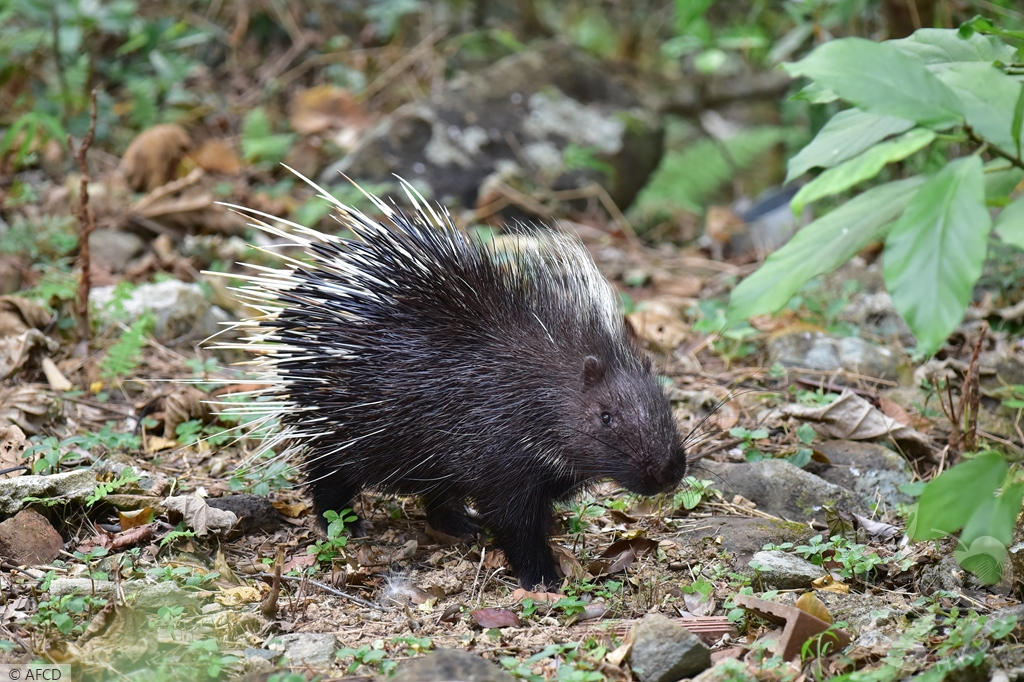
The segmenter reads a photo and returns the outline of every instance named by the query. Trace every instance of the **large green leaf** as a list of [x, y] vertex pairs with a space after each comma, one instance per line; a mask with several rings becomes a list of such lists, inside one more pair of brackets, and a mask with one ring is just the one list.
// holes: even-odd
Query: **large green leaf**
[[849, 259], [866, 245], [881, 238], [892, 221], [899, 216], [916, 187], [922, 183], [923, 178], [914, 177], [881, 185], [870, 189], [801, 229], [786, 245], [769, 256], [759, 269], [741, 282], [732, 292], [727, 313], [730, 320], [745, 319], [754, 315], [773, 312], [784, 306], [802, 285], [812, 277], [832, 270]]
[[981, 137], [1011, 154], [1017, 153], [1014, 131], [1014, 112], [1024, 84], [987, 63], [976, 62], [951, 64], [935, 74], [949, 86], [960, 100], [960, 109], [968, 123]]
[[1002, 240], [1024, 250], [1024, 196], [1021, 196], [1002, 209], [995, 222], [994, 229]]
[[974, 498], [973, 502], [976, 506], [974, 512], [965, 524], [960, 539], [968, 545], [981, 537], [988, 536], [996, 539], [1005, 545], [1009, 545], [1012, 541], [1016, 518], [1020, 514], [1022, 501], [1024, 497], [1024, 484], [1005, 485], [998, 496], [991, 496]]
[[1004, 481], [1008, 467], [1004, 459], [999, 453], [987, 452], [953, 467], [932, 480], [926, 485], [919, 499], [907, 531], [908, 536], [914, 540], [925, 540], [946, 537], [966, 526], [982, 501], [992, 497], [995, 491]]
[[930, 178], [917, 190], [903, 214], [889, 232], [884, 249], [883, 268], [885, 281], [895, 306], [918, 338], [921, 351], [932, 354], [960, 322], [982, 268], [991, 221], [985, 205], [981, 161], [976, 155], [955, 160]]
[[921, 124], [939, 127], [957, 122], [961, 119], [958, 100], [952, 92], [916, 58], [910, 57], [890, 44], [853, 37], [825, 42], [798, 63], [785, 65], [790, 74], [809, 77], [865, 111], [909, 119]]
[[861, 154], [827, 170], [800, 189], [791, 202], [792, 211], [799, 216], [805, 205], [823, 197], [838, 193], [878, 174], [886, 164], [903, 159], [931, 143], [936, 136], [932, 130], [919, 128], [910, 131], [893, 140], [877, 144]]
[[988, 62], [1000, 61], [1011, 63], [1015, 61], [1015, 48], [1001, 41], [997, 38], [974, 33], [968, 38], [962, 38], [956, 29], [920, 29], [907, 38], [885, 41], [908, 56], [914, 57], [929, 65], [937, 65], [958, 62]]
[[903, 118], [870, 113], [853, 108], [838, 112], [824, 125], [812, 141], [808, 144], [788, 162], [787, 182], [816, 166], [827, 168], [853, 157], [890, 135], [903, 132], [913, 127], [913, 122]]

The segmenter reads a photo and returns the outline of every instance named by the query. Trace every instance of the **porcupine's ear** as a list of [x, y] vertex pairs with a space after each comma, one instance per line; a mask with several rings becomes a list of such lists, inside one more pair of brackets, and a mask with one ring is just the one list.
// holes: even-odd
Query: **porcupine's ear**
[[599, 358], [593, 355], [589, 355], [584, 359], [583, 368], [583, 384], [584, 390], [589, 390], [595, 386], [603, 377], [605, 372], [605, 367]]

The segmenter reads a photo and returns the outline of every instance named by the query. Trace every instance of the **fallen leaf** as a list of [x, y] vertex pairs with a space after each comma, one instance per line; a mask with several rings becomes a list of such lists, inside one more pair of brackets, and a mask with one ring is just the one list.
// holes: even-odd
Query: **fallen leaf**
[[150, 191], [171, 181], [177, 176], [178, 167], [192, 143], [188, 133], [178, 124], [160, 124], [143, 131], [133, 139], [126, 150], [119, 167], [121, 173], [130, 187], [135, 191]]
[[216, 139], [210, 139], [203, 142], [190, 156], [196, 165], [208, 172], [229, 175], [239, 174], [243, 170], [244, 165], [236, 150], [228, 141]]
[[659, 543], [644, 536], [635, 536], [631, 538], [619, 540], [613, 543], [601, 553], [600, 558], [590, 563], [588, 567], [589, 572], [595, 576], [622, 572], [638, 558], [657, 549]]
[[832, 623], [833, 619], [824, 603], [811, 592], [805, 592], [796, 601], [795, 606], [801, 610], [814, 616], [827, 623]]
[[480, 627], [486, 629], [492, 628], [515, 627], [521, 624], [520, 620], [517, 614], [505, 608], [490, 607], [473, 610], [470, 614], [476, 624]]
[[150, 523], [153, 517], [154, 511], [150, 505], [138, 510], [127, 512], [119, 512], [119, 522], [122, 530], [127, 530]]
[[225, 532], [231, 529], [238, 520], [234, 513], [210, 507], [204, 499], [196, 494], [167, 497], [161, 504], [169, 512], [179, 514], [187, 527], [195, 531], [197, 536], [205, 536], [209, 531], [220, 532]]

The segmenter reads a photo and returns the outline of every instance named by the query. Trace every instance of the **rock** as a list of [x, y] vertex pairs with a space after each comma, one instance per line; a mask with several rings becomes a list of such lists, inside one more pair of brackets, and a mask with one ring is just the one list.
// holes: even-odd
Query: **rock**
[[168, 280], [158, 283], [141, 285], [132, 291], [130, 296], [119, 304], [123, 309], [123, 316], [113, 314], [107, 305], [113, 305], [114, 287], [96, 287], [90, 293], [90, 303], [100, 311], [99, 319], [101, 326], [108, 328], [121, 319], [126, 319], [130, 323], [147, 311], [154, 315], [153, 337], [162, 343], [206, 338], [221, 329], [220, 322], [228, 320], [230, 316], [221, 309], [211, 306], [198, 285], [174, 280]]
[[28, 475], [7, 479], [0, 479], [0, 516], [12, 516], [24, 506], [23, 498], [31, 497], [68, 502], [83, 502], [93, 491], [96, 485], [95, 475], [89, 468], [48, 475]]
[[682, 678], [691, 677], [710, 667], [711, 663], [710, 651], [699, 638], [677, 622], [661, 614], [648, 614], [636, 625], [633, 645], [629, 657], [631, 669], [640, 682], [673, 682]]
[[206, 498], [206, 504], [212, 508], [232, 512], [237, 519], [232, 531], [241, 534], [246, 534], [262, 530], [270, 530], [276, 528], [282, 524], [284, 519], [267, 498], [243, 493], [214, 498]]
[[756, 503], [760, 510], [793, 521], [824, 520], [823, 506], [834, 505], [837, 509], [868, 515], [868, 506], [862, 503], [859, 496], [844, 488], [828, 482], [783, 460], [776, 458], [747, 463], [723, 463], [705, 460], [701, 464], [701, 468], [715, 475], [721, 482], [721, 488], [727, 497], [738, 494]]
[[872, 506], [881, 501], [883, 505], [893, 509], [900, 504], [909, 504], [914, 501], [910, 496], [900, 491], [900, 487], [911, 482], [912, 478], [908, 464], [901, 456], [879, 444], [861, 441], [834, 440], [815, 444], [815, 448], [829, 459], [831, 463], [824, 463], [812, 460], [805, 470], [819, 476], [825, 480], [857, 493], [865, 505]]
[[781, 335], [768, 340], [769, 364], [779, 363], [784, 366], [831, 372], [841, 369], [873, 377], [892, 379], [897, 379], [901, 360], [891, 349], [877, 346], [857, 337], [836, 338], [820, 332], [800, 331]]
[[[596, 182], [604, 187], [618, 206], [629, 204], [662, 158], [664, 131], [658, 116], [643, 104], [640, 95], [626, 79], [615, 76], [612, 68], [572, 46], [554, 42], [500, 60], [481, 71], [455, 79], [429, 101], [416, 101], [399, 108], [366, 135], [350, 154], [321, 173], [321, 183], [336, 183], [339, 171], [364, 182], [393, 183], [392, 172], [398, 172], [424, 192], [449, 206], [471, 207], [479, 201], [487, 179], [539, 181], [561, 190]], [[582, 151], [573, 159], [570, 148]]]
[[63, 539], [44, 516], [31, 509], [24, 509], [13, 517], [0, 523], [0, 556], [10, 563], [21, 565], [45, 564], [56, 558], [63, 547]]
[[282, 652], [291, 666], [302, 666], [325, 667], [331, 664], [336, 646], [336, 640], [335, 635], [328, 633], [309, 633], [303, 632], [275, 636], [266, 643], [267, 648]]
[[825, 569], [812, 563], [793, 553], [778, 551], [759, 551], [754, 554], [749, 565], [766, 589], [788, 589], [809, 588], [811, 582], [827, 573]]
[[89, 236], [90, 256], [93, 263], [113, 273], [123, 271], [129, 262], [143, 251], [145, 244], [141, 238], [133, 233], [129, 232], [101, 228], [93, 231]]
[[733, 569], [745, 569], [753, 554], [761, 550], [764, 545], [769, 543], [780, 544], [785, 542], [804, 543], [816, 533], [804, 524], [784, 522], [768, 519], [744, 517], [714, 517], [710, 518], [689, 519], [682, 522], [677, 539], [682, 546], [693, 546], [703, 541], [714, 544], [716, 553], [722, 550], [733, 555]]
[[451, 649], [438, 649], [423, 656], [412, 659], [401, 665], [394, 676], [390, 678], [390, 682], [444, 682], [457, 680], [461, 682], [514, 682], [514, 678], [505, 672], [495, 664], [467, 651]]
[[[141, 580], [121, 581], [121, 588], [127, 602], [134, 607], [145, 610], [156, 610], [165, 605], [197, 605], [200, 592], [187, 592], [179, 585], [172, 581], [166, 581], [151, 583]], [[49, 593], [54, 596], [63, 596], [71, 594], [86, 594], [109, 595], [114, 594], [115, 584], [112, 580], [92, 580], [88, 578], [56, 578], [50, 582]]]

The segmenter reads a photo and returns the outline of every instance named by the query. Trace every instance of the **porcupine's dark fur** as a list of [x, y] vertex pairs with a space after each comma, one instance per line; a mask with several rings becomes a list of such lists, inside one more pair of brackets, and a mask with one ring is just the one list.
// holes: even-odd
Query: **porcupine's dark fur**
[[380, 223], [322, 193], [357, 239], [344, 240], [237, 206], [262, 229], [304, 246], [310, 264], [290, 259], [287, 270], [257, 269], [242, 292], [262, 313], [242, 323], [253, 331], [238, 347], [258, 353], [271, 384], [268, 403], [254, 403], [285, 424], [281, 439], [298, 451], [318, 514], [348, 507], [363, 488], [423, 497], [429, 525], [450, 535], [467, 536], [477, 529], [464, 504], [470, 499], [523, 586], [557, 587], [559, 579], [547, 540], [553, 502], [609, 476], [631, 491], [648, 495], [675, 487], [686, 470], [685, 456], [669, 404], [644, 357], [628, 335], [615, 293], [578, 240], [553, 233], [534, 232], [509, 254], [486, 248], [459, 233], [444, 210], [431, 207], [409, 185], [404, 188], [414, 210], [408, 215], [372, 196], [366, 195], [385, 219]]

